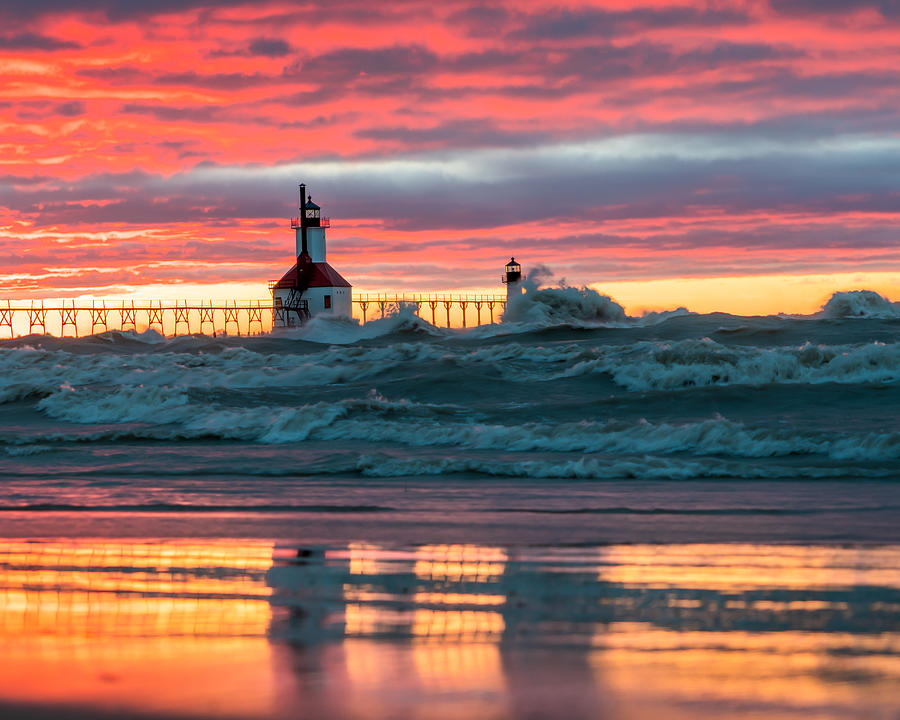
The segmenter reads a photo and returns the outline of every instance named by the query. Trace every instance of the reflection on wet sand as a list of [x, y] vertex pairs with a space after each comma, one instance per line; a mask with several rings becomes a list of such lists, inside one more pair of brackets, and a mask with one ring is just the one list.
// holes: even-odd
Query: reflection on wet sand
[[[7, 702], [75, 705], [100, 710], [244, 717], [260, 713], [271, 713], [276, 706], [271, 673], [271, 648], [265, 637], [272, 616], [264, 574], [271, 565], [272, 544], [115, 542], [86, 540], [74, 542], [34, 542], [6, 541], [0, 544], [0, 624], [4, 650], [0, 658], [0, 698]], [[250, 693], [236, 694], [221, 690], [223, 679], [239, 668]]]
[[544, 717], [710, 717], [729, 716], [889, 718], [900, 712], [900, 547], [685, 545], [515, 549], [474, 545], [287, 547], [252, 541], [152, 542], [95, 540], [41, 542], [0, 541], [0, 702], [79, 706], [90, 711], [145, 712], [158, 715], [248, 717]]

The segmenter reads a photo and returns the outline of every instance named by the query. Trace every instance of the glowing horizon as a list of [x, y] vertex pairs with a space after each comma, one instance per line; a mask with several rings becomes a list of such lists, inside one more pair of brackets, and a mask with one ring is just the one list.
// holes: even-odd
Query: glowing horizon
[[511, 254], [529, 267], [545, 265], [571, 285], [596, 287], [633, 313], [679, 307], [745, 313], [812, 313], [835, 291], [866, 288], [900, 300], [900, 178], [899, 13], [874, 0], [821, 6], [808, 0], [763, 0], [686, 4], [671, 0], [585, 2], [563, 6], [541, 0], [484, 7], [467, 0], [370, 5], [350, 0], [338, 4], [189, 0], [175, 11], [142, 1], [92, 0], [69, 10], [56, 3], [11, 3], [1, 9], [0, 168], [0, 298], [121, 297], [261, 299], [292, 263], [293, 235], [286, 221], [296, 209], [296, 183], [305, 182], [334, 224], [328, 235], [329, 261], [361, 292], [457, 291], [502, 293], [498, 275]]

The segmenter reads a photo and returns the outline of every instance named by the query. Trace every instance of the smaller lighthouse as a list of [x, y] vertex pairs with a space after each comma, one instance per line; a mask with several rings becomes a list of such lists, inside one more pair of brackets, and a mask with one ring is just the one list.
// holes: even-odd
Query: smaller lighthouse
[[310, 318], [320, 314], [329, 314], [350, 318], [352, 307], [351, 285], [326, 260], [325, 228], [330, 227], [330, 219], [321, 216], [321, 207], [313, 202], [304, 183], [300, 185], [299, 217], [291, 218], [291, 227], [295, 230], [296, 252], [297, 262], [281, 279], [270, 283], [277, 326], [301, 324]]
[[516, 262], [514, 256], [505, 267], [505, 275], [502, 279], [506, 285], [507, 291], [507, 307], [511, 299], [522, 294], [522, 274], [520, 264]]

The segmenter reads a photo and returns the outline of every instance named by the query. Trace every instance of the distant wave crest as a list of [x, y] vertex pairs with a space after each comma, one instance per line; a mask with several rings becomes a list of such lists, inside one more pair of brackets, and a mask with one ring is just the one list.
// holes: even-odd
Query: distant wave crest
[[822, 309], [821, 316], [831, 319], [854, 318], [900, 319], [900, 303], [895, 303], [873, 291], [867, 290], [855, 290], [851, 291], [834, 293]]

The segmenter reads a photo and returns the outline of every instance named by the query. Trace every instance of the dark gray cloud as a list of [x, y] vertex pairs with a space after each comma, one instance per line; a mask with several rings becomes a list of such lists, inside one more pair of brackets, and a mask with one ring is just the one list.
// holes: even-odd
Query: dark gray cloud
[[723, 42], [682, 52], [661, 44], [641, 41], [630, 45], [601, 44], [574, 48], [555, 54], [544, 63], [543, 74], [546, 79], [558, 81], [562, 80], [589, 83], [628, 78], [678, 74], [764, 61], [792, 59], [803, 55], [802, 51], [793, 48], [752, 43], [733, 43]]
[[239, 73], [222, 73], [202, 74], [195, 71], [187, 71], [179, 73], [166, 73], [155, 76], [152, 81], [159, 85], [174, 85], [211, 88], [227, 90], [257, 86], [272, 81], [271, 77], [256, 73], [252, 74]]
[[700, 9], [688, 6], [665, 8], [645, 8], [623, 11], [608, 11], [595, 8], [571, 9], [557, 9], [529, 14], [518, 19], [522, 27], [509, 33], [512, 38], [532, 42], [551, 40], [568, 40], [578, 38], [591, 39], [601, 37], [608, 38], [625, 34], [637, 34], [650, 29], [700, 26], [711, 27], [746, 24], [749, 20], [747, 14], [735, 9]]
[[167, 86], [182, 86], [230, 90], [285, 82], [286, 78], [278, 74], [266, 75], [258, 73], [248, 74], [239, 72], [203, 74], [193, 71], [157, 73], [150, 67], [121, 66], [109, 68], [83, 68], [76, 71], [76, 75], [104, 81], [118, 85], [150, 84]]
[[279, 38], [275, 38], [260, 37], [252, 40], [249, 44], [234, 48], [226, 49], [220, 49], [207, 53], [210, 58], [242, 56], [249, 57], [255, 56], [276, 58], [285, 56], [291, 54], [292, 48], [288, 42]]
[[[76, 3], [71, 0], [4, 0], [0, 5], [0, 16], [8, 27], [25, 27], [41, 17], [67, 14], [92, 15], [110, 22], [141, 20], [161, 15], [198, 11], [200, 23], [204, 23], [217, 9], [244, 6], [259, 8], [259, 4], [243, 0], [80, 0]], [[407, 0], [401, 4], [383, 4], [379, 6], [366, 0], [306, 0], [294, 8], [263, 13], [258, 18], [233, 20], [236, 24], [276, 28], [283, 27], [285, 22], [301, 19], [308, 24], [333, 21], [374, 22], [392, 21], [415, 14], [430, 14], [432, 5], [425, 0]], [[219, 19], [227, 22], [228, 17]]]
[[292, 49], [289, 43], [282, 39], [276, 38], [255, 38], [249, 45], [248, 49], [250, 54], [259, 56], [276, 57], [281, 57], [290, 54]]
[[[532, 153], [519, 150], [480, 152], [470, 155], [471, 170], [462, 178], [443, 171], [441, 154], [426, 162], [410, 158], [413, 169], [399, 172], [373, 162], [335, 176], [313, 169], [304, 174], [317, 196], [325, 198], [347, 218], [384, 217], [387, 226], [408, 230], [453, 229], [462, 231], [534, 221], [552, 226], [557, 222], [697, 216], [709, 211], [728, 214], [797, 212], [827, 215], [834, 212], [896, 213], [900, 207], [900, 150], [890, 145], [855, 147], [852, 142], [829, 149], [812, 144], [795, 148], [789, 143], [753, 152], [733, 153], [722, 137], [673, 139], [650, 146], [635, 155], [568, 151]], [[140, 173], [94, 175], [50, 190], [19, 185], [4, 188], [2, 203], [42, 225], [74, 222], [148, 224], [199, 221], [227, 226], [242, 218], [287, 217], [293, 209], [292, 184], [274, 167], [270, 174], [222, 168], [206, 163], [191, 171], [168, 178]], [[682, 142], [693, 148], [690, 152], [677, 152]], [[452, 162], [458, 166], [462, 157], [456, 152]], [[635, 149], [645, 141], [634, 138]]]
[[[724, 81], [707, 85], [697, 84], [691, 90], [692, 97], [702, 96], [707, 92], [732, 100], [734, 96], [785, 98], [783, 97], [808, 97], [830, 99], [860, 99], [870, 103], [873, 93], [891, 89], [900, 81], [900, 68], [896, 69], [874, 71], [834, 72], [809, 75], [802, 75], [785, 68], [773, 68], [750, 78]], [[663, 89], [662, 94], [669, 92]]]
[[40, 35], [29, 32], [24, 32], [13, 35], [0, 35], [0, 49], [8, 50], [41, 51], [50, 51], [66, 49], [77, 49], [82, 48], [80, 44], [69, 41], [64, 41], [44, 35]]
[[[82, 265], [96, 263], [99, 259], [110, 265], [133, 264], [145, 262], [202, 260], [206, 262], [228, 261], [247, 255], [264, 260], [276, 260], [285, 256], [283, 243], [278, 242], [277, 236], [266, 236], [253, 239], [243, 239], [239, 242], [219, 239], [206, 241], [192, 240], [181, 243], [172, 243], [160, 238], [136, 239], [123, 239], [102, 245], [93, 244], [90, 238], [66, 236], [75, 242], [54, 244], [51, 252], [44, 247], [29, 248], [27, 253], [22, 251], [21, 244], [15, 240], [0, 238], [0, 267], [15, 267], [23, 269]], [[49, 233], [42, 239], [52, 241], [62, 239]]]
[[327, 87], [316, 90], [304, 91], [271, 97], [269, 100], [290, 107], [306, 107], [320, 104], [336, 97], [342, 94], [340, 88], [332, 87]]
[[449, 24], [454, 27], [463, 26], [469, 35], [477, 37], [498, 37], [504, 34], [513, 16], [508, 10], [502, 7], [477, 4], [467, 6], [451, 14], [448, 19]]
[[426, 74], [437, 67], [440, 61], [439, 56], [423, 46], [414, 45], [371, 49], [345, 48], [328, 52], [308, 58], [286, 70], [286, 74], [322, 83], [342, 83], [372, 79], [379, 81], [386, 79]]
[[55, 106], [54, 111], [56, 114], [68, 117], [74, 117], [86, 114], [86, 109], [84, 103], [80, 101], [68, 101]]
[[26, 176], [6, 174], [0, 176], [0, 189], [4, 186], [29, 185], [34, 185], [41, 184], [52, 179], [50, 176], [37, 175], [31, 176]]
[[148, 71], [140, 68], [129, 66], [119, 66], [117, 67], [96, 67], [82, 68], [75, 71], [75, 74], [82, 77], [101, 80], [114, 83], [125, 84], [143, 80], [148, 80], [152, 76]]
[[160, 14], [181, 12], [185, 10], [245, 5], [248, 0], [80, 0], [76, 3], [66, 0], [4, 0], [0, 7], [0, 17], [7, 18], [16, 23], [47, 15], [79, 13], [94, 13], [102, 15], [111, 21], [117, 21], [137, 19]]
[[789, 15], [819, 15], [831, 13], [840, 14], [855, 12], [862, 10], [873, 10], [879, 12], [885, 19], [900, 19], [900, 0], [770, 0], [770, 6], [777, 12]]
[[260, 120], [260, 122], [264, 122], [275, 126], [282, 129], [310, 129], [326, 127], [353, 121], [360, 117], [361, 113], [354, 111], [346, 111], [348, 112], [334, 113], [327, 115], [319, 115], [300, 120], [286, 120], [280, 117], [270, 119]]
[[127, 103], [120, 108], [120, 112], [127, 114], [134, 114], [149, 115], [163, 121], [186, 121], [202, 123], [217, 122], [222, 119], [218, 107], [207, 105], [184, 107], [179, 107], [133, 103]]
[[523, 72], [533, 72], [536, 63], [543, 64], [544, 57], [537, 57], [535, 52], [511, 50], [492, 50], [469, 52], [442, 59], [442, 67], [458, 72], [479, 72], [506, 69], [519, 74]]
[[45, 121], [49, 116], [56, 115], [68, 117], [76, 117], [87, 113], [83, 102], [76, 100], [57, 103], [47, 100], [26, 100], [18, 102], [18, 110], [16, 114], [19, 119], [33, 121]]

